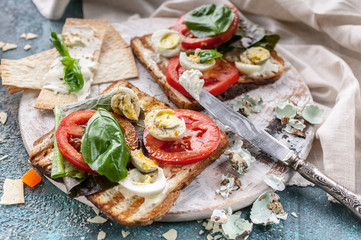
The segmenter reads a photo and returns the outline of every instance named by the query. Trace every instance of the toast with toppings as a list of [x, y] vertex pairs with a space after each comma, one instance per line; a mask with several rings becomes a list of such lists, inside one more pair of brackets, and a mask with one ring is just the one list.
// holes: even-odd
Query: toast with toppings
[[[225, 100], [234, 98], [244, 93], [257, 88], [263, 85], [272, 83], [278, 80], [282, 75], [284, 71], [284, 61], [278, 54], [274, 47], [280, 37], [275, 34], [270, 34], [263, 29], [256, 33], [255, 29], [259, 28], [244, 19], [239, 18], [239, 14], [236, 8], [232, 6], [210, 4], [201, 6], [193, 10], [179, 18], [174, 26], [170, 26], [171, 30], [163, 29], [147, 35], [136, 37], [131, 40], [131, 47], [135, 55], [152, 76], [168, 97], [177, 107], [198, 110], [202, 108], [194, 99], [187, 95], [179, 84], [174, 84], [174, 78], [179, 78], [187, 70], [198, 70], [202, 72], [205, 80], [205, 88], [220, 99]], [[215, 35], [204, 37], [198, 37], [185, 24], [186, 17], [190, 21], [194, 18], [193, 26], [198, 24], [196, 22], [201, 12], [206, 13], [212, 11], [216, 5], [218, 9], [222, 7], [234, 11], [234, 17], [230, 24], [229, 29], [222, 33]], [[277, 70], [271, 68], [265, 72], [258, 74], [252, 74], [240, 69], [236, 63], [245, 63], [242, 59], [242, 52], [256, 47], [268, 50], [268, 58], [277, 66]], [[210, 85], [214, 85], [221, 81], [223, 72], [228, 72], [219, 63], [226, 61], [236, 69], [239, 68], [239, 74], [227, 87], [222, 86], [223, 90], [215, 89], [207, 89]], [[213, 58], [219, 58], [214, 66], [205, 70], [197, 69], [200, 65], [205, 65], [215, 59], [210, 58], [206, 58], [203, 62], [199, 60], [202, 56], [196, 53], [204, 50], [213, 51], [206, 54], [219, 54]], [[172, 67], [172, 60], [179, 55], [179, 60], [182, 70]], [[252, 44], [239, 47], [242, 43], [241, 39], [244, 34]], [[263, 70], [268, 67], [261, 63], [256, 63], [252, 62], [247, 59], [247, 64], [256, 65], [262, 65]], [[185, 52], [188, 57], [188, 63], [182, 63], [182, 56]], [[179, 44], [175, 46], [175, 33], [179, 34]], [[204, 23], [209, 16], [204, 16], [198, 20]], [[171, 75], [173, 71], [177, 71], [178, 76]], [[245, 32], [237, 35], [237, 32], [241, 30]], [[179, 49], [178, 53], [173, 54], [177, 48]], [[198, 11], [191, 17], [193, 11]], [[232, 51], [237, 48], [239, 51]], [[190, 56], [188, 52], [193, 52]], [[260, 56], [255, 56], [256, 60]]]
[[[151, 198], [138, 195], [125, 189], [122, 185], [117, 185], [111, 188], [87, 196], [87, 199], [103, 212], [109, 218], [114, 221], [124, 225], [131, 226], [147, 225], [159, 220], [167, 213], [180, 194], [180, 190], [192, 182], [194, 178], [198, 175], [224, 152], [228, 145], [228, 140], [225, 134], [221, 131], [221, 138], [217, 147], [209, 156], [198, 162], [182, 165], [173, 165], [159, 162], [158, 166], [162, 168], [168, 185], [162, 193]], [[30, 163], [46, 176], [50, 177], [52, 165], [52, 160], [54, 152], [54, 129], [38, 140], [34, 142], [34, 146], [30, 154]], [[132, 89], [139, 99], [140, 106], [145, 114], [156, 109], [170, 109], [169, 105], [156, 99], [141, 91], [126, 80], [114, 82], [103, 93], [108, 93], [119, 87], [126, 87]]]

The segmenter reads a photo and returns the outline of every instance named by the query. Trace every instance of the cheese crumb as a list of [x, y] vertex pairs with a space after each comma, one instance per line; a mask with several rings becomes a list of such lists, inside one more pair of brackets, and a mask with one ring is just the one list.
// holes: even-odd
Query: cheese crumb
[[4, 125], [6, 123], [7, 119], [8, 116], [6, 112], [0, 112], [0, 122]]
[[5, 44], [2, 48], [2, 52], [3, 50], [4, 52], [10, 50], [16, 49], [17, 47], [17, 45], [16, 44], [6, 43]]
[[31, 49], [31, 45], [30, 44], [26, 44], [24, 47], [25, 52], [26, 51], [30, 49]]
[[95, 216], [97, 217], [89, 218], [87, 220], [88, 222], [93, 223], [102, 224], [106, 222], [108, 220], [100, 216]]
[[100, 210], [98, 208], [94, 207], [92, 207], [93, 211], [97, 214], [95, 215], [99, 215], [100, 214]]
[[37, 38], [39, 36], [37, 34], [31, 33], [30, 32], [28, 33], [27, 34], [25, 38], [27, 40], [29, 40]]
[[175, 240], [177, 237], [177, 231], [174, 229], [170, 229], [170, 230], [162, 235], [166, 240]]
[[102, 231], [101, 231], [98, 233], [97, 240], [102, 240], [106, 238], [106, 233]]
[[295, 212], [291, 212], [291, 214], [293, 217], [298, 218], [298, 216]]
[[3, 187], [3, 194], [0, 201], [0, 204], [5, 205], [21, 204], [24, 203], [24, 190], [23, 183], [21, 179], [14, 180], [10, 179], [5, 179]]
[[123, 238], [125, 238], [132, 233], [128, 231], [122, 231], [124, 230], [121, 231]]

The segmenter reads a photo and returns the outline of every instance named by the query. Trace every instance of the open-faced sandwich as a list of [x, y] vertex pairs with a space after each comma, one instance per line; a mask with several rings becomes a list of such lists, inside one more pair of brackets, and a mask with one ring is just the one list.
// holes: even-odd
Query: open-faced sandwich
[[46, 134], [35, 142], [30, 155], [30, 162], [43, 174], [56, 180], [64, 182], [70, 197], [84, 196], [112, 220], [122, 224], [131, 226], [140, 225], [146, 225], [161, 219], [168, 211], [178, 197], [181, 189], [185, 187], [210, 164], [218, 158], [224, 152], [228, 145], [227, 136], [220, 130], [212, 119], [201, 113], [184, 109], [171, 109], [170, 106], [144, 93], [128, 82], [124, 80], [113, 83], [107, 88], [102, 95], [96, 98], [54, 108], [56, 128]]
[[[279, 39], [279, 35], [269, 33], [258, 26], [242, 18], [234, 6], [217, 4], [210, 4], [201, 6], [180, 17], [171, 29], [162, 29], [151, 34], [133, 38], [131, 42], [131, 47], [134, 53], [155, 79], [172, 102], [179, 108], [200, 109], [200, 106], [182, 86], [178, 81], [182, 78], [200, 78], [204, 80], [204, 88], [214, 95], [223, 100], [230, 99], [240, 95], [261, 85], [275, 82], [282, 76], [284, 69], [284, 61], [277, 53], [274, 48]], [[200, 87], [195, 85], [194, 89]]]

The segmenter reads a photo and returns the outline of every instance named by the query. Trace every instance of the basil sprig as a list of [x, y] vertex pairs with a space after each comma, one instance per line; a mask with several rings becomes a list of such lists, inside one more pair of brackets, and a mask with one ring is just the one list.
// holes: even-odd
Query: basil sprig
[[125, 139], [122, 127], [118, 122], [107, 110], [100, 108], [90, 119], [84, 132], [82, 138], [81, 151], [84, 160], [90, 167], [92, 169], [102, 175], [106, 176], [111, 182], [117, 182], [126, 177], [128, 172], [126, 167], [130, 157], [130, 153], [126, 145]]
[[228, 7], [221, 4], [209, 4], [207, 5], [203, 5], [189, 12], [186, 16], [184, 22], [186, 25], [195, 36], [201, 38], [216, 35], [227, 31], [231, 24], [234, 18], [234, 12]]
[[200, 63], [204, 63], [211, 60], [217, 58], [221, 58], [219, 59], [223, 60], [222, 57], [224, 55], [216, 50], [210, 49], [206, 49], [208, 50], [202, 50], [199, 55], [200, 57]]
[[280, 38], [279, 34], [274, 34], [266, 30], [260, 26], [249, 21], [244, 19], [240, 19], [239, 26], [235, 34], [232, 39], [218, 47], [218, 51], [227, 52], [233, 50], [234, 48], [245, 49], [252, 47], [263, 47], [270, 51], [274, 49]]
[[83, 87], [84, 85], [84, 81], [79, 64], [79, 60], [77, 59], [72, 58], [69, 53], [67, 47], [64, 42], [60, 35], [55, 32], [52, 32], [51, 35], [50, 40], [53, 44], [59, 53], [62, 57], [61, 61], [64, 66], [64, 80], [69, 87], [71, 92], [76, 92], [80, 91]]

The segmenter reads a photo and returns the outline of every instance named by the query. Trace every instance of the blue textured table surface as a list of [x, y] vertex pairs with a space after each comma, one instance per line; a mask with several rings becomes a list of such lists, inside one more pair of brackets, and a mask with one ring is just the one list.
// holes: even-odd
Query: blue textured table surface
[[[96, 239], [99, 232], [104, 231], [107, 235], [106, 239], [122, 239], [121, 230], [132, 232], [126, 239], [162, 239], [162, 234], [173, 228], [178, 231], [178, 239], [206, 239], [207, 231], [201, 236], [198, 232], [205, 227], [195, 221], [179, 223], [157, 223], [144, 227], [125, 227], [109, 220], [103, 224], [93, 224], [86, 221], [87, 218], [96, 216], [92, 208], [68, 197], [44, 178], [40, 184], [33, 188], [25, 187], [25, 204], [9, 206], [0, 205], [0, 239], [82, 239]], [[304, 188], [292, 187], [287, 187], [285, 191], [279, 193], [285, 211], [289, 213], [289, 217], [278, 225], [273, 225], [265, 227], [255, 225], [249, 239], [361, 239], [361, 221], [354, 216], [343, 206], [329, 202], [324, 192], [317, 188], [308, 187]], [[68, 7], [63, 18], [58, 21], [51, 21], [44, 18], [40, 15], [31, 0], [0, 0], [0, 41], [18, 44], [18, 49], [2, 53], [0, 50], [0, 58], [17, 59], [41, 52], [52, 47], [48, 39], [51, 30], [60, 32], [66, 17], [82, 17], [81, 1], [72, 1]], [[8, 121], [4, 126], [0, 123], [0, 139], [5, 139], [0, 144], [0, 158], [8, 154], [8, 157], [0, 161], [0, 192], [5, 178], [18, 179], [31, 168], [26, 151], [21, 138], [17, 117], [21, 93], [9, 95], [5, 87], [1, 86], [0, 91], [0, 111], [8, 112]], [[19, 38], [20, 34], [30, 32], [40, 35], [37, 39], [27, 41]], [[249, 220], [249, 209], [248, 207], [242, 211], [242, 216]], [[23, 50], [24, 44], [29, 44], [33, 47], [28, 51]], [[298, 218], [291, 216], [291, 212], [297, 213]]]

